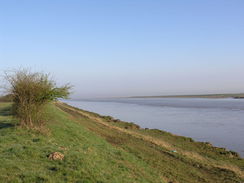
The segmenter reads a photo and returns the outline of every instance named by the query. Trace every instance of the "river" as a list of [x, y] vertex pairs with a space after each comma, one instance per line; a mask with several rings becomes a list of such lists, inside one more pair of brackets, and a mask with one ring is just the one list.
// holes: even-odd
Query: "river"
[[82, 100], [65, 100], [64, 102], [76, 107], [86, 110], [98, 113], [102, 115], [109, 115], [121, 120], [135, 123], [144, 128], [154, 128], [166, 131], [179, 135], [190, 137], [198, 141], [211, 142], [214, 146], [223, 147], [237, 152], [244, 158], [244, 99], [234, 99], [230, 98], [222, 99], [188, 98], [119, 98], [117, 99], [104, 99]]

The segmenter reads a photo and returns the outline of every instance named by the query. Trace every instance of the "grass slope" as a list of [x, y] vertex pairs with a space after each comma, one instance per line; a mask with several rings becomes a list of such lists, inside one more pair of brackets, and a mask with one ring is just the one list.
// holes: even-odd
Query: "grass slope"
[[[240, 183], [244, 181], [243, 177], [244, 161], [236, 153], [213, 147], [208, 144], [196, 142], [189, 138], [176, 136], [162, 131], [141, 129], [134, 124], [116, 120], [110, 117], [106, 117], [71, 107], [62, 103], [53, 104], [48, 106], [47, 111], [49, 133], [45, 135], [32, 131], [15, 127], [16, 122], [12, 117], [10, 111], [10, 103], [0, 103], [0, 182], [21, 182], [25, 183], [50, 182], [70, 182], [74, 183], [83, 182], [101, 183], [109, 182], [113, 183], [120, 182], [150, 182], [155, 183], [159, 182], [166, 183], [172, 182], [177, 183], [199, 183], [203, 182], [224, 183]], [[47, 156], [51, 153], [56, 151], [61, 152], [65, 155], [64, 161], [57, 161], [49, 160]]]

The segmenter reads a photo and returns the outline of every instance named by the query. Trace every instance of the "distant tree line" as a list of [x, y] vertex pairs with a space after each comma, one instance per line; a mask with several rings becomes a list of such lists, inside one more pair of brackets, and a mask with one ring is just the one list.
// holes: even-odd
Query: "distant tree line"
[[0, 102], [11, 102], [12, 100], [12, 96], [8, 94], [9, 95], [1, 96], [0, 98]]

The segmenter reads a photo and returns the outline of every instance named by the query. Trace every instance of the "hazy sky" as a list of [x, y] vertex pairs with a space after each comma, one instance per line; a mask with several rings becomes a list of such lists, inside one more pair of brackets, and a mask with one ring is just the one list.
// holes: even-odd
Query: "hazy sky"
[[0, 0], [0, 74], [5, 70], [23, 67], [31, 68], [35, 71], [42, 71], [50, 73], [61, 84], [69, 82], [74, 86], [73, 97], [97, 97], [145, 95], [218, 93], [237, 92], [244, 92], [244, 0], [238, 0], [177, 0], [95, 0], [39, 0], [35, 1], [17, 0]]

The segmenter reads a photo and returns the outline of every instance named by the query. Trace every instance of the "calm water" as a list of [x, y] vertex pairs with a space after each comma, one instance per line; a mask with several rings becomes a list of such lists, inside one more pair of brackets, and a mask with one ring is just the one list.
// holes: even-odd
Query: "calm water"
[[125, 121], [133, 122], [145, 128], [155, 128], [164, 130], [176, 134], [191, 137], [198, 141], [207, 141], [212, 143], [213, 145], [226, 148], [238, 152], [244, 158], [244, 99], [218, 99], [178, 98], [124, 98], [122, 99], [114, 99], [92, 100], [73, 101], [69, 100], [65, 102], [73, 106], [86, 110], [98, 113], [104, 115], [109, 115]]

